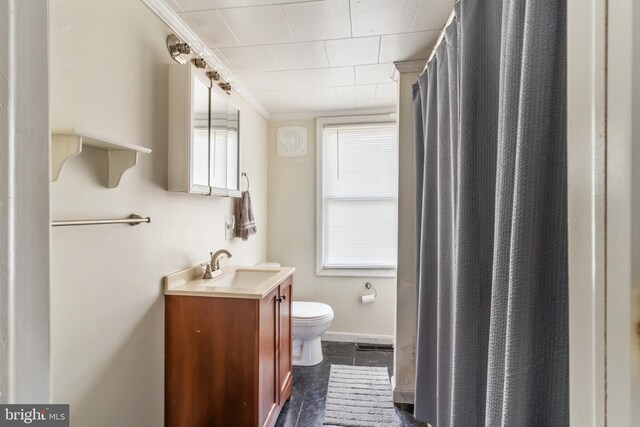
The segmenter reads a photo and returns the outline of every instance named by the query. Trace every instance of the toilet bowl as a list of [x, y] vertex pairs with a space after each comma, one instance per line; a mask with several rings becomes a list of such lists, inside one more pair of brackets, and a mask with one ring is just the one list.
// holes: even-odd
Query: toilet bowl
[[294, 301], [292, 307], [292, 334], [293, 338], [292, 347], [292, 359], [293, 365], [302, 366], [311, 366], [319, 364], [323, 359], [321, 343], [321, 335], [328, 330], [334, 317], [333, 309], [329, 305], [317, 302], [306, 302]]
[[[321, 343], [321, 335], [328, 330], [334, 317], [333, 309], [327, 304], [316, 302], [311, 302], [293, 301], [291, 317], [292, 319], [292, 364], [298, 366], [311, 366], [316, 365], [322, 362], [323, 358]], [[280, 267], [280, 263], [266, 262], [255, 265], [258, 267]]]

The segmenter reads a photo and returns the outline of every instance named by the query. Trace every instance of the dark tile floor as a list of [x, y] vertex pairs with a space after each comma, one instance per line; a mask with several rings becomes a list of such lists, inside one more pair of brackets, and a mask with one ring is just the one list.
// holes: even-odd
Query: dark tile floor
[[[291, 400], [286, 403], [276, 423], [276, 427], [309, 427], [322, 426], [327, 389], [331, 364], [336, 364], [362, 366], [379, 366], [388, 368], [390, 377], [393, 373], [393, 351], [356, 351], [355, 343], [322, 342], [324, 361], [318, 365], [310, 367], [293, 366], [293, 390]], [[410, 407], [395, 407], [401, 427], [423, 427], [427, 425], [414, 420]]]

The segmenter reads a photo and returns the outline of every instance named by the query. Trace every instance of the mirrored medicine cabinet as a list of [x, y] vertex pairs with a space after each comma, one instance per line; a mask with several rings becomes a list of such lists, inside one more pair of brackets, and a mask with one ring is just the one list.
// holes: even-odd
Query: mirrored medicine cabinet
[[169, 190], [199, 194], [240, 197], [239, 185], [240, 155], [239, 109], [228, 100], [229, 96], [209, 80], [201, 71], [190, 65], [172, 64], [170, 68], [169, 116]]

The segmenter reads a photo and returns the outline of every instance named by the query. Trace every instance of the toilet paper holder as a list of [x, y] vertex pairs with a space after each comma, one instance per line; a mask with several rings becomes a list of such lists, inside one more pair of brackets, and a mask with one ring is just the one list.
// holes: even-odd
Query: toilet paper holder
[[374, 297], [377, 297], [377, 291], [375, 287], [373, 286], [371, 282], [367, 282], [365, 283], [365, 287], [368, 291], [369, 290], [373, 289], [374, 293]]

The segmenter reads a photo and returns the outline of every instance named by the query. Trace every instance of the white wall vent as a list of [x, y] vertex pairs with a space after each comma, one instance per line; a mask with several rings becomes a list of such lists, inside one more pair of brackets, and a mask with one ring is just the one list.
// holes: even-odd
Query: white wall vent
[[302, 126], [281, 126], [277, 131], [276, 146], [277, 144], [277, 154], [282, 157], [297, 157], [306, 155], [307, 149], [307, 128]]

